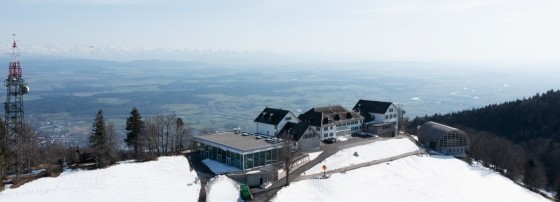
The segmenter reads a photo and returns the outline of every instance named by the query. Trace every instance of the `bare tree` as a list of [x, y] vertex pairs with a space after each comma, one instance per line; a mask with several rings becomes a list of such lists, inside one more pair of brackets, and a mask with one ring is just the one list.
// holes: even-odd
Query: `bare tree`
[[297, 142], [294, 139], [292, 135], [286, 132], [284, 132], [281, 137], [282, 141], [282, 148], [281, 148], [279, 160], [280, 160], [282, 164], [282, 168], [286, 173], [285, 182], [286, 180], [286, 186], [290, 185], [289, 179], [289, 175], [296, 162], [296, 158], [300, 155], [300, 152], [297, 146]]
[[117, 153], [119, 149], [118, 146], [118, 142], [119, 140], [118, 135], [116, 132], [115, 127], [113, 122], [108, 122], [106, 127], [105, 130], [106, 128], [107, 141], [109, 152], [109, 159], [111, 163], [114, 163], [119, 160], [117, 158]]
[[176, 115], [174, 114], [169, 114], [171, 115], [167, 115], [163, 116], [163, 132], [165, 135], [165, 144], [164, 149], [165, 155], [169, 155], [169, 153], [173, 148], [173, 142], [169, 142], [175, 140], [174, 136], [176, 135], [176, 131], [174, 132], [176, 121]]
[[[149, 158], [153, 158], [154, 156], [159, 155], [159, 143], [157, 125], [156, 127], [155, 122], [153, 116], [152, 118], [148, 118], [145, 123], [144, 132], [142, 136], [140, 138], [141, 145], [145, 145], [145, 149], [148, 151], [148, 156]], [[144, 152], [140, 152], [141, 155]]]
[[160, 143], [158, 147], [157, 146], [158, 156], [164, 155], [163, 154], [166, 152], [163, 150], [164, 146], [164, 140], [165, 130], [163, 122], [164, 122], [164, 118], [162, 114], [159, 114], [155, 117], [154, 118], [153, 123], [156, 129], [157, 133], [157, 139], [159, 140], [158, 142]]
[[187, 148], [191, 146], [192, 128], [191, 128], [189, 123], [187, 122], [183, 122], [181, 118], [177, 118], [177, 136], [178, 141], [177, 145], [179, 153], [182, 150]]
[[[4, 177], [6, 168], [7, 168], [8, 162], [8, 151], [7, 146], [5, 140], [6, 136], [4, 122], [1, 118], [0, 121], [0, 179], [2, 179]], [[0, 186], [0, 190], [4, 187], [2, 186], [1, 188]]]
[[34, 166], [38, 165], [40, 160], [39, 155], [39, 150], [38, 137], [36, 132], [29, 123], [25, 122], [23, 128], [22, 139], [23, 141], [21, 145], [22, 157], [21, 159], [22, 167], [21, 166], [22, 171], [30, 171]]

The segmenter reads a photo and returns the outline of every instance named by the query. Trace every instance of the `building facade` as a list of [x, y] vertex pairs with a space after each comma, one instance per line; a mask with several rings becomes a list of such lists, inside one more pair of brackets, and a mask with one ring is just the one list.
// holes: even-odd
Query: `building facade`
[[285, 138], [288, 134], [290, 139], [295, 141], [299, 151], [306, 152], [316, 150], [320, 148], [320, 136], [318, 132], [314, 129], [315, 127], [309, 125], [304, 123], [293, 123], [289, 122], [291, 123], [287, 123], [277, 136], [279, 138]]
[[320, 139], [323, 140], [328, 138], [335, 137], [348, 136], [355, 132], [362, 131], [362, 126], [364, 118], [360, 114], [356, 112], [350, 111], [340, 105], [332, 105], [334, 106], [323, 107], [319, 107], [313, 108], [302, 114], [298, 117], [302, 123], [315, 127], [315, 129], [320, 135]]
[[467, 134], [461, 130], [445, 125], [430, 121], [423, 124], [418, 131], [418, 141], [428, 147], [438, 152], [446, 155], [461, 156], [465, 156], [465, 152], [469, 150], [470, 140]]
[[272, 164], [277, 163], [280, 155], [283, 144], [280, 140], [266, 136], [239, 132], [224, 132], [215, 134], [195, 136], [192, 138], [195, 143], [195, 154], [199, 157], [203, 159], [207, 158], [211, 160], [237, 168], [241, 171], [248, 170], [265, 166]]
[[[355, 105], [352, 110], [359, 113], [364, 119], [364, 126], [368, 131], [363, 130], [366, 132], [371, 132], [380, 136], [396, 136], [398, 132], [399, 120], [402, 116], [402, 110], [398, 108], [394, 103], [388, 102], [365, 100], [360, 99]], [[391, 123], [392, 127], [389, 131], [387, 127], [387, 123]]]
[[298, 123], [299, 121], [298, 117], [290, 111], [286, 110], [271, 108], [266, 107], [255, 119], [254, 121], [256, 124], [256, 133], [269, 136], [276, 136], [281, 129], [289, 122], [294, 123]]

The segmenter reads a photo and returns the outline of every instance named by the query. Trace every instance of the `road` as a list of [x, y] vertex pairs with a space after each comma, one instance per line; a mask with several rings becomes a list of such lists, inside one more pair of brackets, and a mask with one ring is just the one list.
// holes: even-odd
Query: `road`
[[[378, 138], [368, 137], [364, 137], [356, 136], [346, 141], [333, 143], [334, 144], [327, 144], [321, 143], [321, 150], [323, 151], [318, 157], [311, 161], [289, 174], [289, 183], [296, 181], [301, 180], [300, 176], [306, 171], [318, 164], [330, 156], [343, 149], [359, 146], [382, 140], [393, 139], [393, 138], [388, 138], [382, 137]], [[285, 177], [277, 181], [270, 186], [266, 189], [255, 188], [250, 190], [255, 198], [251, 201], [270, 201], [276, 194], [281, 188], [285, 186]], [[344, 171], [359, 168], [356, 166], [362, 166], [360, 167], [368, 166], [367, 163], [371, 163], [370, 165], [381, 163], [416, 154], [414, 153], [408, 153], [397, 156], [385, 159], [378, 160], [375, 162], [366, 162], [366, 164], [353, 165], [352, 168], [345, 168], [337, 169], [329, 172], [339, 172], [343, 169]], [[407, 138], [413, 139], [408, 136], [401, 135], [394, 138]], [[305, 179], [309, 176], [304, 176]]]

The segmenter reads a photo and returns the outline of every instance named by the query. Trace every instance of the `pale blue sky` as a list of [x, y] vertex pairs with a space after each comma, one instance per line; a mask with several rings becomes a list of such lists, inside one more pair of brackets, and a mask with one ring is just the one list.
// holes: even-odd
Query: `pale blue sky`
[[[103, 57], [116, 52], [125, 59], [139, 52], [180, 52], [175, 56], [180, 60], [182, 51], [213, 50], [224, 50], [236, 52], [267, 52], [292, 55], [311, 55], [321, 58], [337, 57], [352, 60], [405, 60], [459, 62], [464, 61], [480, 62], [535, 63], [560, 63], [560, 0], [536, 1], [466, 0], [451, 1], [447, 0], [346, 1], [340, 0], [244, 0], [240, 1], [226, 0], [213, 1], [173, 0], [162, 1], [154, 0], [3, 0], [0, 4], [0, 51], [8, 53], [12, 34], [17, 32], [21, 50], [28, 54], [38, 53], [58, 56]], [[95, 46], [94, 56], [88, 51], [91, 45]], [[155, 53], [152, 59], [158, 59]]]

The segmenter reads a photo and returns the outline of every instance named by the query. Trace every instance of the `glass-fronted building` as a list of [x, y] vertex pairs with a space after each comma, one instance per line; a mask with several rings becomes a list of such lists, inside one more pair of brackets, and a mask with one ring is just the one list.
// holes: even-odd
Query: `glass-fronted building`
[[264, 137], [246, 133], [226, 132], [214, 134], [197, 136], [193, 137], [193, 139], [196, 143], [196, 153], [203, 158], [207, 158], [220, 163], [235, 167], [243, 171], [268, 165], [278, 162], [280, 151], [282, 144], [280, 140], [268, 137]]

